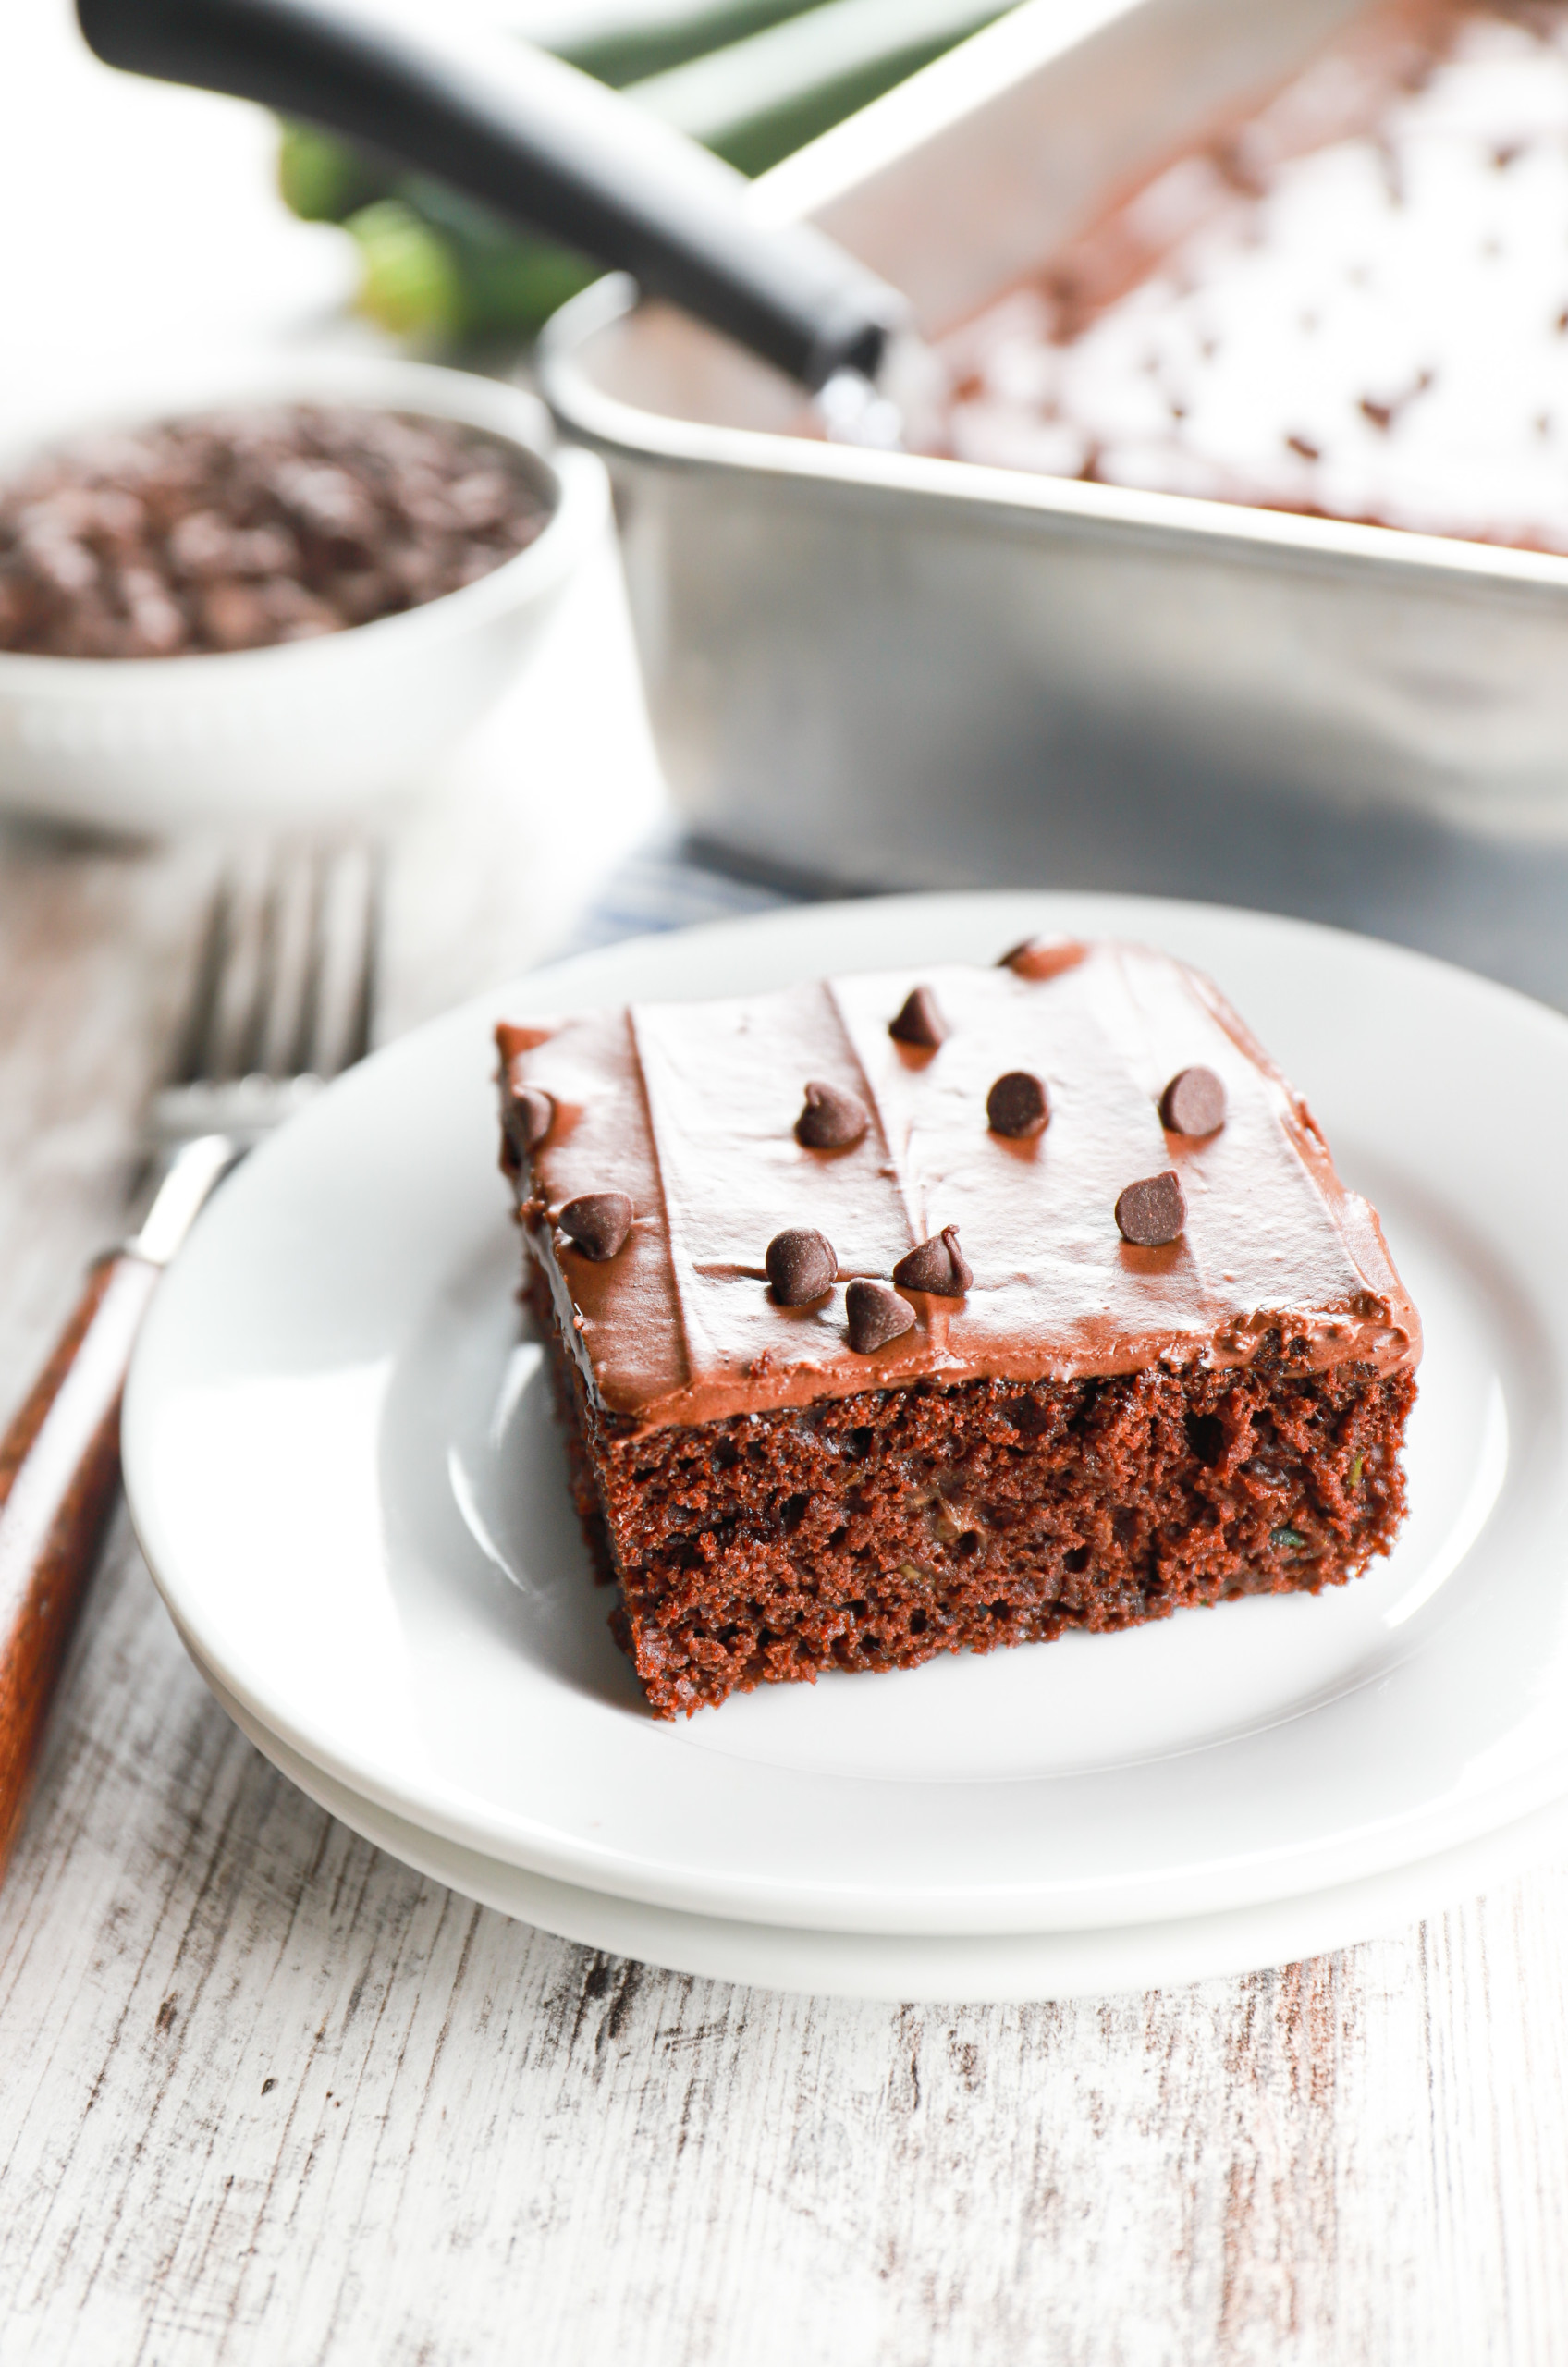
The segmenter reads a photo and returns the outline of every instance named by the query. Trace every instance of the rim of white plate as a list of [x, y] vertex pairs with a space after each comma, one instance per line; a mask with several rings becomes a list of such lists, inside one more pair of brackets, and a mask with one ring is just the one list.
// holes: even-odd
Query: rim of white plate
[[[1562, 1376], [1568, 1360], [1568, 1246], [1526, 1223], [1533, 1176], [1568, 1151], [1568, 1022], [1519, 996], [1421, 956], [1295, 921], [1142, 898], [1038, 894], [908, 897], [796, 910], [606, 949], [496, 990], [394, 1045], [334, 1086], [227, 1185], [159, 1294], [136, 1355], [124, 1417], [127, 1483], [139, 1534], [172, 1612], [227, 1687], [268, 1728], [315, 1765], [423, 1828], [545, 1875], [690, 1911], [827, 1929], [920, 1932], [1091, 1929], [1277, 1898], [1378, 1873], [1491, 1832], [1568, 1791], [1567, 1484]], [[505, 1626], [475, 1625], [438, 1569], [410, 1625], [397, 1492], [386, 1493], [380, 1399], [325, 1431], [300, 1379], [395, 1365], [494, 1208], [487, 1029], [501, 1012], [714, 987], [729, 992], [838, 967], [987, 957], [1033, 928], [1141, 936], [1214, 969], [1323, 1115], [1403, 1187], [1496, 1316], [1507, 1452], [1462, 1434], [1443, 1453], [1476, 1462], [1423, 1567], [1401, 1576], [1378, 1644], [1329, 1685], [1252, 1722], [1219, 1713], [1211, 1738], [1107, 1766], [962, 1781], [778, 1762], [714, 1711], [684, 1729], [511, 1667]], [[953, 1663], [926, 1703], [984, 1721], [1007, 1653]], [[1265, 1605], [1186, 1614], [1179, 1664], [1189, 1672], [1234, 1656], [1226, 1630]], [[313, 1499], [275, 1461], [256, 1468], [258, 1404], [291, 1453], [332, 1456]], [[1372, 1579], [1297, 1606], [1268, 1649], [1299, 1653], [1313, 1614], [1380, 1601]], [[1122, 1662], [1157, 1708], [1169, 1622], [1142, 1673]], [[851, 1703], [904, 1677], [843, 1678]], [[1031, 1667], [1077, 1673], [1102, 1667], [1081, 1655]]]

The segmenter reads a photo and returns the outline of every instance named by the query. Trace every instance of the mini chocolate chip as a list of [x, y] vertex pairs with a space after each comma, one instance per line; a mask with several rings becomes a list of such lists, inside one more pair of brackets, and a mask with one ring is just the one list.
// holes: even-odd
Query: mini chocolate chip
[[783, 1306], [802, 1306], [822, 1296], [832, 1287], [837, 1276], [837, 1254], [831, 1242], [818, 1230], [804, 1227], [788, 1229], [775, 1236], [767, 1246], [764, 1264], [777, 1301]]
[[1010, 968], [1023, 979], [1032, 982], [1046, 982], [1080, 964], [1088, 951], [1087, 945], [1076, 939], [1028, 938], [1011, 948], [998, 960], [998, 966]]
[[896, 1041], [919, 1049], [937, 1049], [950, 1032], [929, 987], [919, 986], [911, 991], [895, 1018], [889, 1023], [888, 1033]]
[[561, 1230], [584, 1255], [597, 1262], [612, 1258], [624, 1245], [631, 1227], [634, 1210], [631, 1199], [620, 1192], [606, 1192], [582, 1195], [564, 1205], [557, 1220]]
[[1046, 1083], [1032, 1072], [1008, 1072], [995, 1081], [986, 1100], [989, 1130], [1009, 1138], [1023, 1138], [1038, 1134], [1049, 1123], [1050, 1105]]
[[1180, 1071], [1167, 1085], [1159, 1103], [1161, 1122], [1170, 1132], [1195, 1138], [1212, 1134], [1224, 1124], [1228, 1101], [1223, 1082], [1212, 1070], [1200, 1065]]
[[1178, 1238], [1184, 1227], [1186, 1212], [1184, 1199], [1177, 1174], [1168, 1171], [1133, 1183], [1122, 1191], [1116, 1203], [1115, 1220], [1124, 1239], [1136, 1245], [1151, 1246], [1167, 1245]]
[[858, 1279], [848, 1283], [845, 1299], [850, 1348], [857, 1355], [867, 1355], [907, 1331], [916, 1322], [914, 1309], [892, 1289], [879, 1282]]
[[[548, 511], [500, 446], [455, 423], [309, 405], [210, 415], [83, 442], [46, 456], [0, 489], [0, 643], [33, 654], [125, 658], [257, 646], [320, 636], [461, 587], [498, 566], [543, 528]], [[397, 562], [406, 550], [415, 562], [416, 583], [404, 582]]]
[[838, 1149], [851, 1147], [862, 1139], [869, 1122], [865, 1108], [854, 1095], [822, 1082], [809, 1081], [804, 1087], [804, 1104], [794, 1126], [796, 1140], [803, 1147], [818, 1149]]
[[508, 1110], [508, 1131], [515, 1146], [523, 1153], [530, 1153], [543, 1144], [555, 1121], [555, 1104], [547, 1093], [534, 1086], [515, 1089], [509, 1098]]
[[973, 1282], [973, 1274], [960, 1249], [957, 1229], [949, 1225], [906, 1255], [893, 1269], [893, 1282], [906, 1288], [922, 1290], [937, 1296], [961, 1297]]

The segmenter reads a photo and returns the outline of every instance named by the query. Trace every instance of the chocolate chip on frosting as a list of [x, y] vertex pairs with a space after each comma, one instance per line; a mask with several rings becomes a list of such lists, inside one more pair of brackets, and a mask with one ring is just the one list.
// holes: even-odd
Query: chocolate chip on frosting
[[896, 1041], [913, 1048], [934, 1049], [945, 1040], [949, 1031], [933, 994], [927, 987], [920, 986], [913, 988], [895, 1018], [889, 1023], [888, 1033]]
[[631, 1227], [634, 1213], [631, 1200], [622, 1193], [613, 1191], [582, 1195], [567, 1203], [560, 1210], [557, 1221], [570, 1241], [592, 1260], [604, 1261], [613, 1257], [624, 1245]]
[[1118, 1197], [1114, 1217], [1123, 1239], [1135, 1245], [1150, 1246], [1166, 1245], [1177, 1239], [1184, 1228], [1186, 1211], [1183, 1195], [1177, 1174], [1170, 1171], [1130, 1184]]
[[1212, 1070], [1203, 1066], [1192, 1066], [1178, 1073], [1166, 1086], [1159, 1104], [1160, 1118], [1167, 1130], [1187, 1137], [1209, 1135], [1224, 1124], [1228, 1101], [1223, 1082]]
[[1029, 938], [1013, 946], [998, 959], [998, 966], [1009, 968], [1024, 980], [1035, 983], [1047, 982], [1084, 961], [1088, 948], [1077, 939]]
[[765, 1261], [767, 1277], [778, 1303], [790, 1306], [804, 1305], [825, 1294], [837, 1280], [837, 1254], [831, 1242], [818, 1230], [803, 1227], [788, 1229], [776, 1235], [767, 1245]]
[[515, 1146], [523, 1153], [531, 1153], [544, 1142], [554, 1122], [555, 1106], [551, 1097], [539, 1087], [521, 1087], [511, 1093], [507, 1112], [508, 1130]]
[[853, 1354], [868, 1355], [912, 1329], [916, 1319], [913, 1308], [898, 1293], [880, 1282], [860, 1279], [849, 1282], [845, 1299], [849, 1343]]
[[838, 1149], [850, 1147], [864, 1137], [870, 1121], [864, 1104], [852, 1094], [825, 1083], [810, 1080], [804, 1087], [804, 1103], [794, 1127], [795, 1137], [802, 1147], [817, 1149]]
[[1031, 1072], [1008, 1072], [997, 1079], [986, 1097], [986, 1112], [989, 1130], [1009, 1138], [1025, 1138], [1040, 1133], [1050, 1121], [1049, 1095], [1044, 1081]]
[[957, 1228], [949, 1225], [906, 1255], [893, 1269], [893, 1282], [905, 1288], [921, 1290], [937, 1296], [961, 1297], [973, 1282], [973, 1274], [960, 1249]]

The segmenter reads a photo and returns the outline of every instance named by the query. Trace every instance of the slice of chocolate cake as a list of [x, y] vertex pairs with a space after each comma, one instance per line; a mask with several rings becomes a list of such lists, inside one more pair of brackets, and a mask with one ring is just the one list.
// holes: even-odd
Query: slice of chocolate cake
[[1048, 1639], [1068, 1626], [1111, 1629], [1229, 1596], [1341, 1584], [1390, 1546], [1404, 1511], [1400, 1453], [1421, 1333], [1370, 1207], [1342, 1187], [1312, 1116], [1211, 985], [1167, 956], [1132, 946], [1035, 943], [997, 966], [855, 976], [740, 1000], [618, 1010], [500, 1029], [504, 1152], [526, 1239], [530, 1300], [553, 1347], [580, 1510], [604, 1575], [621, 1589], [613, 1622], [655, 1712], [690, 1711], [760, 1683], [913, 1665], [940, 1651]]

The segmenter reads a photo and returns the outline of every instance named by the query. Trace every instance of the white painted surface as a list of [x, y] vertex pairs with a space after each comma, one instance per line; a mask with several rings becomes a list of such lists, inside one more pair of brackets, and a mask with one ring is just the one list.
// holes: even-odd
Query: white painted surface
[[[8, 2367], [121, 2361], [172, 2367], [374, 2361], [397, 2367], [624, 2360], [637, 2367], [1556, 2367], [1568, 2349], [1568, 1860], [1393, 1938], [1276, 1973], [1071, 2005], [913, 2008], [794, 1998], [663, 1974], [539, 1934], [407, 1870], [315, 1808], [239, 1735], [188, 1662], [122, 1527], [88, 1610], [30, 1824], [0, 1900], [0, 2350]], [[209, 855], [108, 854], [0, 835], [0, 1369], [15, 1403], [68, 1305], [82, 1257], [117, 1228], [137, 1108], [178, 1003]], [[543, 778], [495, 768], [454, 786], [398, 846], [384, 1010], [396, 1029], [551, 950], [582, 833]], [[549, 690], [575, 661], [563, 646], [536, 677], [528, 713], [545, 758], [567, 743]], [[603, 783], [631, 779], [635, 732], [608, 726]], [[644, 785], [606, 821], [605, 842], [636, 826]]]
[[1565, 2321], [1568, 1874], [1562, 1868], [1399, 1938], [1275, 1974], [1101, 2004], [950, 2009], [827, 2004], [655, 1975], [533, 1933], [402, 1870], [312, 1807], [237, 1735], [182, 1658], [139, 1565], [122, 1547], [102, 1584], [33, 1824], [0, 1907], [1, 2110], [6, 2129], [0, 2262], [8, 2363], [143, 2360], [180, 2367], [235, 2361], [563, 2362], [615, 2358], [653, 2367], [888, 2367], [1246, 2362], [1246, 2367], [1453, 2367], [1561, 2361]]
[[[656, 2367], [1556, 2367], [1568, 2357], [1568, 1859], [1397, 1938], [1266, 1976], [1102, 2003], [951, 2009], [827, 2004], [644, 1972], [477, 1908], [363, 1843], [304, 1798], [237, 1733], [189, 1664], [122, 1527], [90, 1603], [28, 1829], [0, 1900], [0, 2353], [6, 2365], [490, 2367], [496, 2360]], [[8, 1414], [72, 1301], [83, 1258], [122, 1227], [137, 1110], [178, 1006], [210, 853], [108, 853], [0, 831], [0, 1373]], [[592, 635], [543, 651], [528, 689], [398, 838], [382, 1012], [389, 1035], [554, 950], [595, 865], [653, 810], [645, 739], [618, 691], [616, 593], [582, 595]], [[12, 225], [62, 205], [124, 292], [109, 327], [148, 317], [130, 209], [102, 227], [82, 157], [132, 146], [81, 104], [80, 141], [17, 90], [26, 43], [66, 55], [55, 0], [15, 0], [0, 21], [7, 123], [0, 166]], [[5, 353], [92, 334], [60, 299], [62, 254], [11, 239]], [[601, 737], [592, 807], [559, 791], [591, 681]], [[214, 185], [244, 112], [183, 93], [149, 94], [160, 109], [205, 110]], [[74, 112], [86, 74], [62, 67], [57, 105]]]

